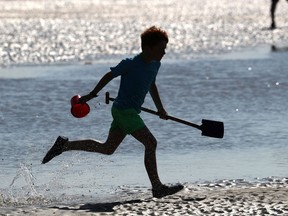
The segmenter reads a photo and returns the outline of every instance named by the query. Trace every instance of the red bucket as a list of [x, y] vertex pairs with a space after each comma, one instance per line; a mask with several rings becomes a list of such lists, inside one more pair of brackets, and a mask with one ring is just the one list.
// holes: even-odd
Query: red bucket
[[79, 103], [79, 99], [82, 97], [80, 95], [76, 95], [71, 98], [71, 113], [74, 117], [78, 118], [82, 118], [86, 116], [90, 112], [90, 108], [88, 104], [86, 103]]

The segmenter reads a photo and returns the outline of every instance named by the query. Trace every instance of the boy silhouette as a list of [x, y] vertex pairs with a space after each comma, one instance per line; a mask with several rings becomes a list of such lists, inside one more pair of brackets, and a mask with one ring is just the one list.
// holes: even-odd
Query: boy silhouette
[[93, 90], [88, 94], [80, 98], [80, 102], [83, 103], [92, 99], [114, 78], [120, 76], [121, 78], [118, 94], [113, 104], [111, 111], [113, 118], [107, 140], [103, 143], [93, 139], [69, 141], [67, 137], [59, 136], [52, 147], [43, 159], [42, 163], [45, 164], [55, 157], [65, 151], [76, 150], [100, 153], [111, 156], [127, 135], [131, 135], [137, 140], [144, 145], [145, 149], [144, 164], [152, 186], [152, 191], [153, 197], [159, 198], [176, 193], [184, 188], [182, 185], [168, 186], [162, 184], [158, 175], [156, 157], [157, 140], [146, 126], [139, 114], [141, 106], [148, 92], [149, 92], [157, 108], [160, 118], [167, 119], [167, 114], [162, 104], [156, 84], [156, 77], [161, 64], [160, 61], [165, 54], [165, 50], [168, 42], [168, 37], [167, 33], [159, 28], [152, 26], [144, 31], [141, 35], [141, 46], [142, 52], [132, 58], [123, 59], [117, 66], [109, 68], [112, 70], [103, 76]]

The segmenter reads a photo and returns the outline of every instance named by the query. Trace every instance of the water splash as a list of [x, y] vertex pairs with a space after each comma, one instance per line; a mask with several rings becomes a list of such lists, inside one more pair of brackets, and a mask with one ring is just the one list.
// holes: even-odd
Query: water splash
[[32, 166], [30, 165], [25, 165], [24, 163], [20, 163], [20, 166], [16, 173], [16, 175], [13, 179], [9, 187], [11, 191], [15, 183], [18, 178], [23, 177], [29, 188], [30, 189], [28, 193], [31, 193], [33, 195], [38, 195], [38, 192], [36, 191], [34, 182], [35, 178], [32, 173]]
[[[36, 190], [35, 186], [35, 182], [36, 178], [33, 176], [32, 171], [32, 165], [28, 165], [24, 163], [21, 162], [15, 176], [12, 181], [6, 194], [4, 191], [2, 193], [1, 191], [0, 206], [11, 206], [27, 204], [44, 203], [46, 202], [43, 196]], [[18, 187], [18, 184], [22, 185], [21, 186], [21, 190], [17, 189], [16, 190], [13, 188]]]

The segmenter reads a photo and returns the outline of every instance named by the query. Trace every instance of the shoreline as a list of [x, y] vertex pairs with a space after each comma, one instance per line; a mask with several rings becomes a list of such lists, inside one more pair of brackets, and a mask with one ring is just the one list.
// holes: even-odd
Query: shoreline
[[[216, 53], [197, 53], [193, 56], [188, 57], [180, 53], [178, 57], [173, 54], [167, 56], [161, 61], [166, 62], [171, 62], [173, 63], [190, 61], [217, 60], [237, 60], [254, 59], [258, 59], [269, 58], [268, 54], [275, 53], [286, 53], [288, 50], [288, 46], [284, 43], [280, 43], [276, 44], [260, 44], [252, 46], [240, 47], [236, 47], [230, 50], [220, 50]], [[69, 61], [49, 62], [44, 63], [36, 62], [10, 63], [12, 64], [2, 65], [0, 63], [0, 69], [26, 68], [39, 67], [56, 67], [91, 66], [99, 64], [113, 64], [117, 63], [122, 59], [128, 57], [132, 57], [139, 53], [128, 53], [130, 54], [108, 55], [106, 54], [97, 58], [89, 60]]]
[[224, 186], [220, 184], [209, 184], [205, 186], [200, 186], [186, 185], [184, 190], [174, 195], [159, 199], [151, 198], [150, 191], [138, 196], [136, 192], [133, 196], [126, 195], [116, 196], [111, 200], [108, 201], [104, 200], [100, 202], [84, 202], [76, 204], [50, 204], [46, 206], [41, 206], [33, 205], [13, 207], [1, 207], [1, 215], [29, 215], [33, 216], [40, 215], [46, 216], [51, 215], [125, 215], [252, 215], [288, 215], [288, 179], [285, 178], [281, 181], [258, 185], [252, 184], [249, 186]]

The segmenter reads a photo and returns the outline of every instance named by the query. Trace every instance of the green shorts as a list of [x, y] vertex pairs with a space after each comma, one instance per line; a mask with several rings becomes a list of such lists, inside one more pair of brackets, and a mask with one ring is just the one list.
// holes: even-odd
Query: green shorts
[[143, 120], [142, 119], [135, 109], [127, 109], [121, 110], [114, 107], [112, 107], [112, 110], [111, 110], [113, 118], [113, 123], [112, 121], [110, 130], [120, 129], [121, 130], [126, 134], [131, 134], [138, 130], [143, 128], [146, 127]]

